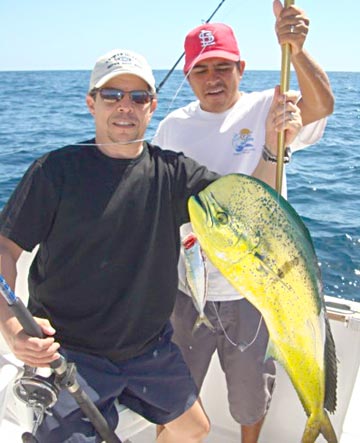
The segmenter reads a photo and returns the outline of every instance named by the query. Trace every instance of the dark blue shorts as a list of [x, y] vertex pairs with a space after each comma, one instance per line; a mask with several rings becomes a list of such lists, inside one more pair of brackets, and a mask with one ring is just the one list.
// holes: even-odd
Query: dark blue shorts
[[[155, 424], [165, 424], [180, 416], [193, 405], [198, 396], [198, 390], [183, 359], [179, 349], [171, 340], [172, 331], [168, 326], [153, 349], [138, 357], [118, 363], [111, 362], [107, 359], [99, 357], [67, 350], [62, 352], [66, 358], [68, 362], [75, 362], [78, 372], [77, 379], [83, 389], [96, 404], [112, 428], [116, 429], [118, 417], [114, 402], [117, 397], [120, 402]], [[100, 437], [95, 435], [95, 430], [89, 422], [83, 415], [77, 404], [67, 390], [63, 389], [60, 393], [59, 398], [52, 411], [53, 416], [46, 416], [36, 435], [40, 443], [76, 443], [93, 443], [101, 441]]]

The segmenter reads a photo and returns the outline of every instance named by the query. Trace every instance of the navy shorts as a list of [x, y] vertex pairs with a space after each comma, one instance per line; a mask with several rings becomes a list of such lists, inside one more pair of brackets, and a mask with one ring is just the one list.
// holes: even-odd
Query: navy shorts
[[[154, 348], [142, 355], [122, 362], [116, 363], [104, 358], [67, 350], [62, 352], [68, 361], [76, 364], [78, 374], [77, 379], [84, 390], [96, 404], [112, 428], [116, 428], [118, 421], [118, 416], [114, 402], [118, 397], [120, 403], [128, 407], [155, 424], [165, 424], [177, 418], [193, 405], [198, 396], [198, 390], [185, 363], [178, 346], [171, 342], [172, 328], [168, 325]], [[46, 416], [36, 435], [40, 443], [93, 443], [101, 442], [101, 438], [96, 434], [94, 428], [78, 407], [76, 402], [64, 388], [60, 393], [58, 400], [52, 410], [53, 416]]]

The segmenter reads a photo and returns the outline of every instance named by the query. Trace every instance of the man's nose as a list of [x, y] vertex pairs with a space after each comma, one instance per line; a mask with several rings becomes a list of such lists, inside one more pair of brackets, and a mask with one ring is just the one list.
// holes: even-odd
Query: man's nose
[[117, 107], [118, 111], [120, 109], [126, 110], [129, 109], [133, 109], [134, 104], [131, 98], [129, 93], [125, 92], [124, 97], [117, 103]]
[[219, 73], [216, 69], [212, 68], [210, 68], [207, 73], [206, 79], [208, 82], [212, 82], [218, 80], [220, 78], [220, 74]]

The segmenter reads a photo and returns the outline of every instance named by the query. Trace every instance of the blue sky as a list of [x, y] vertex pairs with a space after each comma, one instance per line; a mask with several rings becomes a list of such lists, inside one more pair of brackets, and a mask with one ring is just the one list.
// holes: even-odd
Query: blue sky
[[[183, 51], [183, 40], [187, 32], [207, 19], [219, 4], [221, 0], [152, 0], [101, 0], [63, 0], [59, 1], [39, 0], [0, 0], [0, 37], [1, 45], [0, 70], [85, 69], [92, 69], [95, 61], [100, 55], [114, 48], [127, 48], [143, 53], [154, 69], [170, 69]], [[295, 3], [305, 10], [311, 21], [306, 48], [326, 71], [360, 71], [360, 2], [356, 0], [300, 0]], [[212, 20], [227, 23], [233, 27], [238, 39], [243, 58], [247, 63], [247, 69], [280, 69], [280, 52], [274, 32], [274, 19], [272, 11], [272, 0], [226, 0]]]

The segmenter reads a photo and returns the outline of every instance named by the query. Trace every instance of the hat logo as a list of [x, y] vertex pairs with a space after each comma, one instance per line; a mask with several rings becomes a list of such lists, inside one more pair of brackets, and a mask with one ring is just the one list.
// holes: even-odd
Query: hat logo
[[107, 60], [106, 61], [107, 69], [111, 69], [115, 66], [123, 67], [123, 65], [134, 65], [139, 67], [139, 65], [136, 60], [130, 55], [125, 54], [127, 53], [119, 53], [115, 54]]
[[206, 30], [202, 30], [199, 35], [199, 37], [201, 45], [202, 48], [206, 48], [208, 46], [215, 45], [215, 38], [212, 32], [213, 31]]

